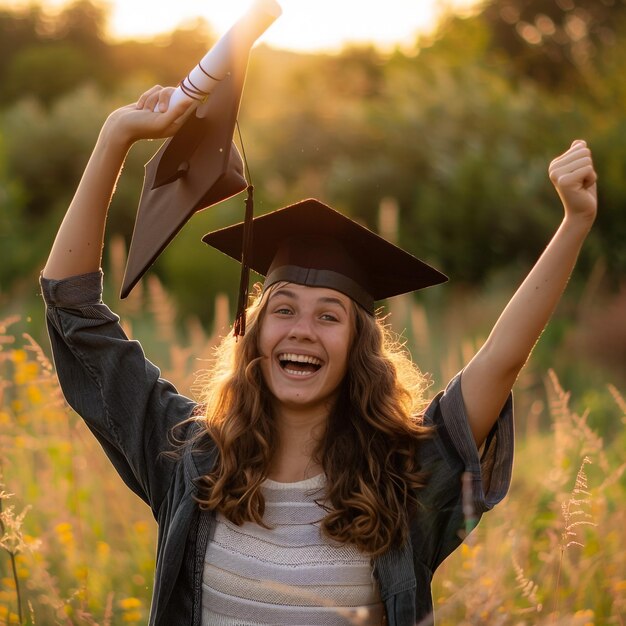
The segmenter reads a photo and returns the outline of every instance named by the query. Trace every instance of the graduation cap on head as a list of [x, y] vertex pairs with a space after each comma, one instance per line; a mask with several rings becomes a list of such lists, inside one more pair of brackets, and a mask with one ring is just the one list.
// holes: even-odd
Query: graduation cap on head
[[[253, 219], [251, 231], [252, 244], [247, 259], [249, 267], [265, 277], [264, 289], [275, 283], [284, 281], [309, 286], [331, 288], [347, 295], [372, 315], [376, 301], [445, 282], [448, 277], [414, 256], [316, 199], [308, 199]], [[244, 242], [244, 223], [210, 232], [202, 238], [204, 242], [237, 260], [241, 259]]]
[[247, 183], [242, 159], [233, 141], [233, 137], [244, 84], [250, 49], [254, 42], [280, 14], [280, 6], [273, 0], [257, 0], [251, 8], [217, 43], [181, 83], [169, 102], [172, 107], [175, 97], [186, 97], [200, 102], [199, 106], [189, 115], [175, 135], [167, 140], [145, 166], [145, 176], [120, 296], [124, 299], [147, 270], [170, 242], [195, 213], [233, 196], [248, 188], [247, 215], [251, 220], [252, 208], [252, 188]]

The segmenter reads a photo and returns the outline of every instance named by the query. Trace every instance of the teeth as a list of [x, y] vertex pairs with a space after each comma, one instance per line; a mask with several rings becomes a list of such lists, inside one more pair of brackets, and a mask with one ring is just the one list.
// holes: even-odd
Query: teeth
[[295, 362], [304, 363], [321, 366], [323, 361], [315, 357], [306, 355], [302, 355], [291, 353], [286, 353], [284, 354], [280, 354], [278, 357], [280, 361], [288, 361]]
[[289, 368], [285, 368], [285, 372], [289, 373], [291, 375], [301, 376], [302, 377], [311, 375], [311, 372], [302, 371], [287, 369]]

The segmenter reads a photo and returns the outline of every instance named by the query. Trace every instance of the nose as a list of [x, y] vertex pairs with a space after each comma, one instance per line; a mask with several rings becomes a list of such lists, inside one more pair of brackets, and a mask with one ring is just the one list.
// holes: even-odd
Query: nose
[[301, 314], [294, 317], [292, 326], [291, 326], [289, 334], [290, 338], [301, 340], [305, 340], [314, 341], [315, 335], [313, 320], [311, 315]]

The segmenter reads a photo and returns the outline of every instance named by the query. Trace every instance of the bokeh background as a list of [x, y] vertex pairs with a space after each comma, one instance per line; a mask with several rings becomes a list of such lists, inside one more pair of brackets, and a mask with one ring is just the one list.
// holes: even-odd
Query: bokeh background
[[[563, 300], [515, 387], [518, 449], [511, 495], [479, 527], [435, 576], [434, 593], [438, 624], [626, 624], [625, 478], [626, 360], [626, 2], [622, 0], [490, 0], [472, 3], [434, 3], [432, 17], [409, 41], [340, 43], [305, 51], [265, 41], [253, 50], [239, 119], [259, 214], [309, 196], [318, 197], [427, 260], [452, 277], [447, 285], [388, 302], [390, 324], [403, 336], [417, 364], [433, 378], [433, 394], [471, 357], [560, 221], [562, 209], [547, 177], [547, 163], [578, 137], [592, 146], [599, 177], [600, 212]], [[221, 33], [207, 18], [188, 19], [168, 32], [134, 37], [112, 32], [113, 5], [82, 1], [65, 4], [0, 3], [0, 624], [143, 624], [149, 607], [155, 528], [149, 512], [122, 486], [79, 419], [63, 404], [51, 366], [37, 277], [106, 115], [155, 83], [175, 85]], [[129, 298], [120, 302], [118, 294], [146, 162], [159, 144], [145, 141], [132, 147], [110, 211], [105, 251], [106, 299], [147, 353], [185, 393], [195, 394], [195, 376], [232, 320], [238, 277], [238, 265], [199, 242], [205, 232], [243, 219], [243, 196], [194, 216]]]

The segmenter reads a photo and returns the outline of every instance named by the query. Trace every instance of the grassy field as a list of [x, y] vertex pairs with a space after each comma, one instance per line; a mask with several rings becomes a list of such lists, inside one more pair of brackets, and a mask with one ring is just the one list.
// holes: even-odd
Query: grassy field
[[[517, 444], [513, 483], [507, 499], [490, 514], [436, 573], [433, 594], [439, 626], [487, 625], [625, 625], [626, 617], [626, 552], [624, 545], [626, 487], [624, 469], [626, 406], [622, 390], [605, 382], [581, 391], [582, 398], [563, 389], [557, 372], [543, 368], [541, 347], [516, 386]], [[145, 624], [151, 592], [156, 527], [148, 509], [122, 484], [82, 421], [65, 405], [47, 355], [29, 335], [17, 330], [23, 320], [13, 317], [0, 322], [0, 624], [77, 625]], [[186, 393], [193, 392], [193, 371], [200, 369], [215, 340], [191, 319], [181, 339], [175, 328], [176, 308], [156, 279], [150, 279], [145, 290], [121, 304], [129, 332], [146, 340], [148, 354], [164, 366], [164, 373]], [[477, 338], [464, 339], [451, 331], [460, 321], [452, 317], [438, 334], [420, 306], [413, 305], [405, 311], [413, 354], [425, 354], [424, 335], [447, 336], [428, 365], [436, 378], [435, 391], [475, 349]], [[216, 300], [216, 328], [224, 328], [228, 322], [227, 302]], [[462, 315], [472, 317], [472, 306], [462, 307]], [[482, 299], [475, 306], [490, 309], [489, 301]], [[554, 360], [566, 367], [565, 360], [554, 352]]]

